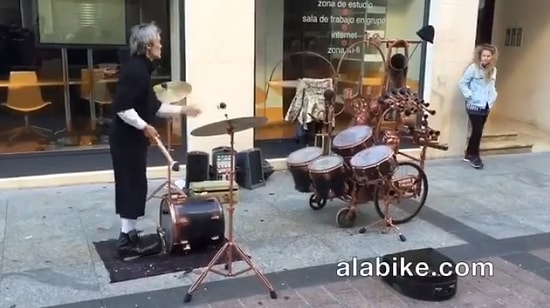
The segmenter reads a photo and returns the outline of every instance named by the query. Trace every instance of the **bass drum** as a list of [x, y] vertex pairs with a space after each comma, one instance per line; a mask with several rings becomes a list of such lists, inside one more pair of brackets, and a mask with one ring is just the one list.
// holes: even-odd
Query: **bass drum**
[[173, 253], [177, 249], [181, 249], [182, 253], [191, 250], [202, 249], [210, 246], [214, 246], [218, 247], [224, 243], [225, 235], [225, 221], [223, 208], [219, 200], [215, 197], [202, 196], [186, 197], [175, 195], [170, 198], [165, 195], [160, 204], [159, 223], [159, 232], [165, 253]]

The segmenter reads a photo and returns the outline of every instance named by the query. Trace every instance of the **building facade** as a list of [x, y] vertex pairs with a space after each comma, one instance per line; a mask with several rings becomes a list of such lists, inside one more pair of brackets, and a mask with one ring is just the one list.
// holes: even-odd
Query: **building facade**
[[[259, 147], [267, 158], [284, 159], [297, 146], [294, 140], [297, 128], [282, 121], [296, 89], [280, 86], [281, 82], [303, 77], [323, 78], [328, 71], [318, 59], [291, 58], [294, 52], [313, 51], [337, 63], [343, 48], [354, 40], [353, 32], [362, 35], [365, 22], [368, 30], [389, 37], [416, 39], [415, 33], [422, 25], [431, 24], [436, 28], [435, 43], [416, 50], [409, 66], [409, 85], [423, 95], [438, 112], [431, 121], [433, 127], [441, 130], [441, 141], [450, 145], [449, 152], [430, 150], [429, 157], [454, 156], [462, 154], [466, 138], [467, 123], [456, 84], [463, 70], [470, 60], [476, 37], [479, 0], [446, 1], [414, 0], [327, 1], [256, 0], [252, 1], [226, 0], [192, 1], [172, 0], [139, 0], [131, 7], [126, 8], [127, 24], [155, 20], [163, 30], [164, 57], [155, 78], [159, 82], [167, 80], [186, 80], [194, 87], [187, 104], [201, 105], [203, 112], [199, 117], [176, 121], [173, 136], [177, 157], [182, 163], [186, 151], [210, 151], [215, 147], [229, 144], [229, 136], [197, 137], [188, 134], [192, 129], [229, 117], [265, 116], [270, 120], [266, 127], [235, 133], [235, 146], [237, 150]], [[85, 50], [69, 52], [69, 79], [56, 85], [35, 83], [33, 87], [41, 87], [42, 101], [52, 101], [49, 111], [29, 117], [32, 125], [43, 126], [53, 131], [66, 129], [79, 130], [78, 139], [62, 133], [63, 141], [49, 141], [47, 146], [31, 139], [17, 148], [16, 141], [9, 145], [5, 136], [0, 137], [0, 170], [13, 170], [2, 174], [0, 178], [39, 174], [110, 170], [110, 159], [102, 135], [88, 136], [92, 105], [98, 115], [101, 102], [89, 103], [91, 99], [82, 94], [82, 82], [78, 82], [83, 69], [99, 67], [113, 63], [123, 64], [120, 55], [125, 49], [108, 50], [98, 48], [92, 51], [93, 58], [90, 62]], [[46, 70], [48, 62], [53, 71], [60, 71], [60, 49], [48, 49], [29, 56], [21, 65], [5, 64], [2, 74], [2, 100], [8, 102], [10, 94], [10, 71]], [[25, 29], [24, 5], [8, 6], [4, 0], [0, 6], [0, 19], [3, 25], [18, 24]], [[0, 112], [2, 131], [24, 122], [24, 114], [2, 108]], [[380, 60], [371, 52], [366, 52], [364, 72], [368, 80], [376, 80]], [[152, 165], [161, 166], [163, 160], [158, 150], [152, 149]], [[72, 122], [66, 120], [66, 105], [72, 106]], [[360, 65], [348, 64], [350, 74], [359, 69]], [[228, 106], [223, 111], [216, 108], [221, 101]], [[51, 80], [47, 72], [37, 80]], [[76, 98], [67, 103], [65, 92]], [[34, 118], [44, 124], [32, 123]], [[165, 128], [159, 123], [160, 132]]]

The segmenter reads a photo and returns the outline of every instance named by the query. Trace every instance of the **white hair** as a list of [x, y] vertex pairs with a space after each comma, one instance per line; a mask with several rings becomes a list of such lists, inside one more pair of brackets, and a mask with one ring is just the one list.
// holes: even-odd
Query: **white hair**
[[155, 40], [159, 39], [161, 32], [160, 28], [156, 25], [154, 21], [149, 23], [144, 23], [137, 25], [133, 26], [131, 30], [131, 34], [129, 40], [130, 51], [131, 55], [141, 55], [145, 54], [147, 49], [147, 45], [151, 43]]

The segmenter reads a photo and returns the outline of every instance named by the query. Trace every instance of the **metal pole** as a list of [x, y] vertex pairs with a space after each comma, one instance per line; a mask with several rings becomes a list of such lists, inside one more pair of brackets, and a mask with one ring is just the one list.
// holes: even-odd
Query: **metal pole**
[[[66, 123], [66, 131], [71, 133], [72, 129], [72, 120], [70, 100], [70, 91], [69, 74], [67, 48], [61, 48], [62, 58], [62, 72], [63, 76], [64, 98], [65, 115]], [[62, 130], [56, 133], [62, 132]]]
[[87, 61], [88, 73], [90, 85], [90, 92], [89, 103], [91, 123], [91, 128], [94, 132], [96, 128], [96, 123], [95, 100], [95, 82], [96, 84], [95, 76], [93, 60], [93, 50], [89, 48], [87, 50]]

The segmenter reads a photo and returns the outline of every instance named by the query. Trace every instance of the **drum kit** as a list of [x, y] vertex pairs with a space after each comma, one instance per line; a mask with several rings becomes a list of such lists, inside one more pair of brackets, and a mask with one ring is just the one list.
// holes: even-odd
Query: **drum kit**
[[[173, 159], [161, 140], [157, 138], [156, 143], [167, 160], [169, 169], [167, 181], [156, 190], [154, 194], [166, 187], [168, 191], [162, 198], [160, 206], [159, 225], [157, 229], [163, 246], [163, 253], [169, 253], [178, 248], [189, 250], [191, 246], [195, 246], [207, 244], [223, 244], [201, 274], [189, 288], [184, 298], [184, 303], [191, 302], [192, 294], [199, 286], [210, 272], [229, 277], [237, 276], [252, 270], [268, 290], [272, 299], [277, 299], [277, 294], [274, 288], [267, 278], [258, 268], [251, 259], [235, 241], [234, 222], [235, 200], [230, 192], [227, 210], [228, 222], [228, 233], [225, 237], [225, 216], [223, 208], [219, 200], [214, 197], [188, 197], [186, 193], [173, 185], [170, 171], [179, 171], [179, 163]], [[234, 133], [265, 125], [268, 119], [264, 117], [243, 117], [230, 119], [225, 115], [226, 120], [216, 122], [194, 129], [190, 135], [203, 137], [229, 134], [232, 159], [230, 160], [229, 181], [229, 191], [233, 191], [235, 183], [235, 162]], [[245, 262], [249, 268], [235, 272], [232, 265], [236, 257]], [[180, 98], [183, 92], [174, 91], [169, 94], [159, 90], [164, 97], [169, 97], [169, 101]], [[225, 272], [214, 269], [215, 265], [219, 264], [221, 260], [225, 261]], [[219, 104], [225, 108], [226, 104]]]
[[[407, 87], [407, 72], [409, 59], [408, 46], [415, 43], [417, 48], [423, 42], [433, 42], [434, 30], [432, 26], [425, 26], [416, 33], [422, 39], [418, 41], [394, 40], [383, 40], [376, 35], [364, 34], [368, 39], [350, 44], [340, 59], [334, 79], [334, 88], [333, 93], [325, 93], [325, 110], [332, 110], [330, 118], [325, 118], [323, 140], [331, 140], [322, 144], [300, 149], [290, 154], [287, 159], [287, 167], [293, 178], [296, 191], [304, 193], [312, 193], [309, 199], [309, 204], [312, 209], [319, 210], [326, 206], [327, 200], [340, 199], [347, 202], [347, 206], [339, 210], [336, 216], [337, 226], [344, 228], [351, 228], [355, 222], [358, 204], [373, 201], [376, 211], [381, 219], [370, 225], [360, 228], [358, 232], [363, 233], [372, 226], [381, 225], [385, 227], [384, 233], [392, 229], [398, 234], [401, 241], [406, 241], [405, 237], [396, 225], [407, 222], [416, 216], [424, 205], [427, 197], [428, 186], [427, 177], [423, 170], [427, 147], [447, 151], [447, 146], [438, 143], [439, 132], [429, 127], [427, 121], [428, 115], [434, 115], [436, 111], [428, 109], [429, 105]], [[354, 94], [348, 89], [344, 89], [345, 106], [338, 112], [334, 112], [334, 98], [338, 90], [338, 75], [345, 56], [359, 45], [363, 45], [375, 48], [382, 54], [385, 72], [382, 84], [383, 89], [379, 97], [362, 94], [363, 87], [359, 86], [359, 92]], [[389, 213], [390, 205], [419, 197], [417, 208], [406, 210], [408, 216], [402, 219], [393, 219]], [[353, 118], [349, 127], [332, 136], [335, 118], [344, 111], [350, 113]], [[400, 142], [407, 139], [421, 147], [420, 158], [414, 157], [399, 150]], [[397, 177], [395, 172], [403, 167], [414, 168], [415, 175]], [[398, 161], [398, 155], [402, 155], [412, 161]], [[397, 48], [405, 50], [404, 54], [400, 53], [393, 53]], [[382, 52], [383, 47], [387, 49], [387, 53]]]

